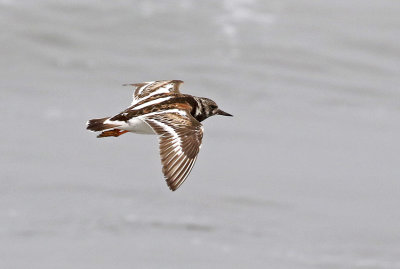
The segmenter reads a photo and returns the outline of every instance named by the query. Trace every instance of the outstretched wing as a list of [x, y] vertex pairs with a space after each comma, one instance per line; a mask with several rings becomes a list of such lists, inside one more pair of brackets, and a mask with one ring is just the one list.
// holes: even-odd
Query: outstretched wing
[[160, 112], [156, 112], [149, 114], [142, 118], [145, 122], [149, 124], [159, 136], [159, 145], [161, 160], [163, 168], [162, 170], [167, 183], [170, 189], [174, 192], [183, 183], [189, 174], [197, 158], [201, 146], [203, 134], [203, 128], [200, 122], [199, 122], [188, 113], [182, 110], [173, 109]]
[[137, 87], [133, 95], [132, 105], [136, 104], [143, 101], [148, 98], [157, 95], [168, 95], [174, 93], [179, 93], [179, 86], [184, 82], [180, 80], [161, 80], [159, 81], [155, 81], [139, 83], [129, 84], [124, 84], [124, 86], [128, 86], [128, 85]]

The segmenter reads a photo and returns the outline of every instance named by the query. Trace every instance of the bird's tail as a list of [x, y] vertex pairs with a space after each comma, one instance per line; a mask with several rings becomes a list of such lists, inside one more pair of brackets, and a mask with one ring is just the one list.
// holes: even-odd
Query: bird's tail
[[92, 119], [87, 122], [87, 129], [91, 131], [101, 131], [109, 129], [116, 127], [116, 125], [114, 124], [108, 123], [104, 123], [110, 118], [108, 117], [104, 118], [98, 119]]

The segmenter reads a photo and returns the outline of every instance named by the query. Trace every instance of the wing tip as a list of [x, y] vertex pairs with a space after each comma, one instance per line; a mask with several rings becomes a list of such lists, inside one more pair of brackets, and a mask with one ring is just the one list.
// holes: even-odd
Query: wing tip
[[180, 184], [174, 185], [173, 182], [169, 183], [171, 182], [167, 182], [167, 185], [169, 189], [173, 192], [174, 192], [181, 186], [183, 182], [180, 182]]
[[124, 86], [133, 86], [138, 87], [146, 85], [150, 83], [159, 82], [170, 82], [179, 84], [183, 84], [185, 82], [182, 80], [159, 80], [155, 81], [152, 81], [136, 83], [126, 83], [121, 85]]
[[138, 87], [146, 85], [146, 83], [124, 83], [126, 84], [122, 84], [122, 86], [131, 86]]
[[169, 185], [168, 184], [169, 189], [173, 192], [174, 192], [180, 187], [173, 187]]

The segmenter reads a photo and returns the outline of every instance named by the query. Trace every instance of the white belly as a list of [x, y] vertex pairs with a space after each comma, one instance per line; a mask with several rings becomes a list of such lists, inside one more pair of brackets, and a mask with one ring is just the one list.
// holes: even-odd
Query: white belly
[[119, 129], [129, 131], [134, 133], [145, 134], [155, 134], [154, 130], [145, 122], [138, 117], [137, 117], [130, 119], [127, 123], [117, 128]]

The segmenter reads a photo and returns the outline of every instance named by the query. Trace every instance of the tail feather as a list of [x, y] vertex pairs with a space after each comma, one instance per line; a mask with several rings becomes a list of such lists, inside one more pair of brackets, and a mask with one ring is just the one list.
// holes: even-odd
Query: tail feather
[[116, 125], [112, 124], [107, 124], [103, 123], [110, 117], [105, 117], [107, 118], [96, 119], [92, 119], [87, 122], [87, 129], [93, 131], [101, 131], [112, 128], [116, 127]]

